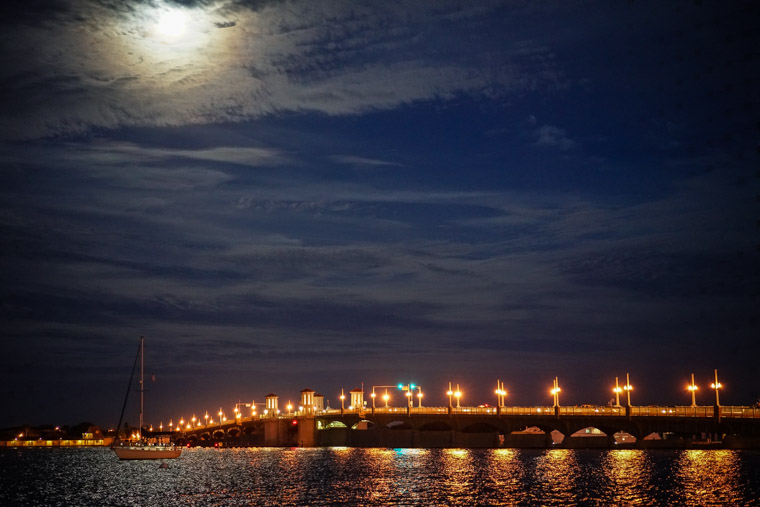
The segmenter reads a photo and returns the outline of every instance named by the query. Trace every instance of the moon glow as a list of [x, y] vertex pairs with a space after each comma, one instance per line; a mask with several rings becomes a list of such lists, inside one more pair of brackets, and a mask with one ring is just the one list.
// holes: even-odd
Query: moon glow
[[167, 37], [179, 37], [184, 33], [187, 21], [187, 15], [181, 11], [171, 10], [163, 13], [158, 20], [157, 27], [158, 32]]

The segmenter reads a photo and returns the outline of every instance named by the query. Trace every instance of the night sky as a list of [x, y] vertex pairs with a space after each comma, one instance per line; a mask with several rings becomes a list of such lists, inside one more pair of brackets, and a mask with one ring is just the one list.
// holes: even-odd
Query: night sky
[[277, 393], [283, 404], [308, 386], [337, 406], [340, 390], [412, 382], [422, 384], [425, 404], [445, 406], [448, 381], [461, 384], [464, 405], [494, 404], [496, 379], [504, 381], [510, 405], [552, 404], [552, 380], [559, 376], [562, 405], [609, 402], [615, 377], [630, 371], [634, 405], [691, 403], [685, 387], [692, 372], [700, 386], [698, 403], [711, 405], [713, 368], [720, 372], [722, 404], [752, 405], [760, 393], [760, 51], [758, 2], [662, 1], [211, 1], [24, 0], [0, 6], [0, 336], [0, 425], [91, 422], [116, 425], [140, 335], [146, 336], [147, 413], [149, 423], [210, 412]]

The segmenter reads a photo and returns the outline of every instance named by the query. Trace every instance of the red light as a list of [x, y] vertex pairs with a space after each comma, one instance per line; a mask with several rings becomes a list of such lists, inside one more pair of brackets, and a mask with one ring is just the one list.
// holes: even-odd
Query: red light
[[293, 421], [292, 419], [292, 425], [294, 425], [294, 426], [298, 424], [298, 422], [295, 418]]

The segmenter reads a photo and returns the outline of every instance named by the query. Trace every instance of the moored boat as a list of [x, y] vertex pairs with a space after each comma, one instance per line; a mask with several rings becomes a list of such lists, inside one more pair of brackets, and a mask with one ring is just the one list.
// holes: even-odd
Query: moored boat
[[[147, 441], [143, 434], [144, 381], [144, 338], [141, 335], [138, 350], [138, 355], [140, 359], [140, 398], [139, 431], [134, 440], [124, 444], [114, 440], [112, 448], [119, 459], [124, 460], [165, 459], [171, 459], [179, 457], [181, 453], [181, 448], [173, 445], [154, 444]], [[137, 357], [133, 366], [132, 374], [122, 410], [122, 413], [117, 427], [120, 427], [132, 382], [137, 361]]]

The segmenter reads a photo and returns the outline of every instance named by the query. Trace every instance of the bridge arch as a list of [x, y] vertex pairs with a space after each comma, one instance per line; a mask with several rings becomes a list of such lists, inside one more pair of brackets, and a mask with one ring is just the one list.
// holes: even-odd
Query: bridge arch
[[359, 431], [370, 430], [374, 429], [378, 426], [373, 422], [366, 419], [362, 419], [351, 426], [351, 430]]
[[476, 422], [463, 427], [461, 431], [465, 433], [503, 433], [503, 429], [491, 424], [484, 422]]
[[454, 429], [451, 425], [443, 421], [435, 421], [427, 422], [421, 425], [418, 429], [421, 431], [450, 431]]
[[319, 429], [329, 429], [344, 428], [348, 428], [347, 423], [346, 425], [343, 421], [337, 420], [332, 420], [328, 421], [324, 421], [322, 425], [320, 425]]

